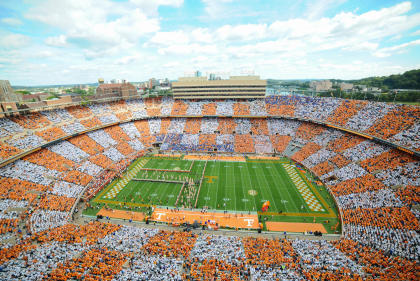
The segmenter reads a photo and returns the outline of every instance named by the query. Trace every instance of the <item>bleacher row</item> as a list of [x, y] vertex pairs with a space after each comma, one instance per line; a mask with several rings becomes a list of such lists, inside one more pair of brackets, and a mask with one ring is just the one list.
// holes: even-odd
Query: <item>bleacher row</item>
[[[256, 116], [278, 116], [297, 117], [326, 122], [352, 130], [372, 135], [420, 152], [419, 136], [420, 126], [418, 121], [420, 117], [420, 110], [418, 106], [379, 103], [331, 98], [275, 96], [271, 96], [263, 100], [248, 101], [234, 100], [208, 101], [188, 101], [174, 100], [170, 98], [122, 101], [84, 106], [76, 106], [48, 111], [42, 111], [24, 115], [7, 118], [0, 118], [0, 161], [19, 153], [53, 140], [95, 127], [121, 121], [143, 118], [167, 116]], [[188, 120], [188, 126], [194, 131], [194, 121]], [[240, 128], [246, 129], [247, 124], [242, 124]], [[258, 140], [259, 144], [263, 140]]]
[[[418, 260], [420, 243], [419, 232], [419, 213], [415, 207], [419, 205], [420, 168], [419, 160], [410, 155], [351, 134], [311, 123], [293, 120], [269, 118], [265, 119], [217, 117], [195, 118], [176, 117], [172, 118], [153, 118], [121, 124], [74, 137], [42, 149], [10, 164], [0, 168], [0, 242], [8, 261], [24, 267], [18, 256], [10, 256], [9, 247], [22, 252], [21, 258], [36, 254], [31, 243], [27, 239], [44, 231], [44, 236], [51, 236], [54, 231], [65, 231], [73, 226], [68, 224], [68, 214], [78, 196], [87, 188], [86, 194], [90, 194], [111, 180], [146, 148], [156, 141], [162, 142], [161, 148], [170, 151], [212, 151], [242, 153], [282, 153], [303, 164], [321, 178], [335, 198], [341, 210], [343, 221], [343, 238], [332, 247], [330, 243], [320, 242], [312, 247], [319, 248], [320, 254], [315, 255], [298, 248], [307, 241], [287, 242], [297, 253], [292, 263], [281, 259], [286, 266], [280, 268], [279, 264], [250, 266], [248, 257], [236, 267], [232, 267], [232, 263], [215, 258], [205, 261], [184, 260], [183, 271], [196, 276], [195, 280], [204, 278], [201, 274], [217, 274], [213, 272], [233, 271], [243, 279], [247, 276], [258, 276], [264, 280], [273, 280], [273, 273], [280, 279], [289, 278], [315, 276], [331, 280], [342, 280], [340, 276], [366, 275], [372, 273], [385, 276], [395, 269], [388, 268], [382, 260], [374, 261], [376, 257], [384, 257], [393, 264], [406, 265]], [[95, 126], [104, 120], [103, 116], [129, 116], [121, 113], [133, 113], [134, 102], [115, 103], [61, 110], [53, 117], [38, 113], [39, 119], [29, 118], [24, 122], [28, 127], [16, 133], [9, 129], [10, 135], [3, 138], [14, 138], [33, 130], [36, 137], [36, 127], [43, 122], [66, 126], [76, 119], [87, 129], [87, 120]], [[96, 259], [97, 255], [116, 257], [119, 262], [126, 259], [123, 248], [111, 249], [102, 244], [94, 247], [83, 245], [78, 250], [83, 253], [81, 258]], [[363, 267], [363, 271], [355, 270], [346, 263], [343, 267], [323, 261], [319, 267], [309, 267], [305, 260], [327, 259], [327, 252], [338, 250], [349, 259]], [[145, 102], [145, 112], [156, 114], [178, 108], [178, 103], [165, 99]], [[136, 274], [144, 263], [155, 264], [158, 252], [150, 250], [149, 259], [142, 256], [142, 262], [135, 259], [129, 264], [134, 270], [118, 280], [130, 280], [130, 274]], [[72, 240], [70, 244], [61, 245], [62, 234], [48, 242], [54, 250], [65, 252], [80, 242]], [[65, 266], [81, 266], [85, 261], [71, 259], [74, 252], [70, 251], [66, 256], [70, 263], [57, 267], [57, 274], [69, 273]], [[271, 255], [284, 255], [284, 250], [277, 252], [275, 247], [267, 251], [257, 245], [255, 256], [267, 254], [266, 263]], [[169, 259], [168, 263], [155, 268], [155, 273], [176, 266], [180, 262]], [[222, 102], [216, 102], [213, 108], [203, 101], [200, 109], [213, 110], [226, 107]], [[184, 102], [190, 110], [189, 115], [197, 111], [197, 104]], [[152, 244], [157, 247], [169, 247], [169, 251], [174, 251], [173, 247], [157, 242]], [[413, 274], [406, 268], [400, 268], [399, 274]], [[12, 126], [17, 123], [8, 119], [0, 119]], [[92, 274], [87, 265], [82, 274]], [[100, 267], [97, 272], [113, 272], [109, 268], [103, 271]], [[67, 280], [63, 278], [49, 276], [54, 280]], [[258, 243], [274, 243], [270, 239]], [[7, 264], [5, 268], [14, 268]]]
[[[148, 147], [159, 137], [163, 141], [162, 149], [172, 151], [219, 151], [241, 153], [289, 153], [292, 159], [303, 164], [321, 178], [335, 197], [343, 213], [345, 234], [355, 240], [362, 230], [368, 233], [395, 229], [398, 241], [408, 241], [396, 249], [400, 255], [410, 256], [414, 248], [412, 243], [417, 243], [418, 216], [415, 210], [410, 211], [410, 207], [419, 203], [417, 194], [420, 183], [419, 161], [410, 155], [381, 145], [351, 134], [305, 122], [281, 119], [211, 118], [196, 119], [176, 118], [155, 119], [126, 123], [87, 133], [40, 150], [0, 169], [0, 180], [4, 182], [2, 195], [4, 199], [22, 198], [30, 206], [32, 227], [37, 231], [53, 226], [55, 221], [63, 223], [65, 215], [70, 209], [73, 201], [93, 179], [98, 182], [94, 187], [106, 182], [116, 176], [115, 168], [117, 164], [137, 157], [137, 153]], [[376, 248], [395, 246], [391, 237], [387, 240], [382, 237], [376, 243], [374, 238], [369, 239]], [[363, 223], [352, 220], [353, 210], [366, 215], [366, 220], [362, 219]], [[41, 197], [36, 203], [32, 202], [40, 193]], [[384, 224], [379, 224], [381, 217], [385, 217]], [[20, 188], [9, 188], [10, 183]], [[411, 234], [416, 239], [407, 239]], [[197, 134], [186, 134], [191, 131]], [[395, 213], [391, 210], [402, 210]]]
[[67, 224], [50, 231], [45, 231], [24, 237], [16, 245], [7, 245], [0, 250], [0, 280], [149, 280], [153, 281], [164, 280], [278, 280], [419, 280], [419, 263], [400, 257], [390, 256], [386, 253], [348, 239], [330, 242], [323, 240], [309, 240], [274, 238], [262, 238], [213, 235], [198, 233], [159, 230], [155, 228], [142, 228], [97, 222], [91, 222], [84, 225]]
[[[118, 126], [114, 126], [80, 135], [39, 150], [1, 168], [0, 169], [0, 197], [5, 205], [0, 219], [11, 219], [26, 226], [26, 229], [37, 232], [64, 224], [68, 221], [68, 214], [77, 198], [88, 187], [86, 194], [107, 183], [120, 173], [135, 159], [144, 151], [145, 145], [150, 146], [150, 139], [146, 136], [141, 137], [139, 131], [133, 123], [128, 123]], [[19, 212], [8, 212], [18, 207]], [[8, 228], [12, 232], [18, 229]]]

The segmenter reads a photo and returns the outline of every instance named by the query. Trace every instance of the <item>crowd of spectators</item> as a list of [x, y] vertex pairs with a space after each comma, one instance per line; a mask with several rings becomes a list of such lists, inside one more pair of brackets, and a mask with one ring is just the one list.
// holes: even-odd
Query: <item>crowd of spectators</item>
[[[195, 101], [175, 101], [169, 97], [154, 99], [122, 101], [84, 106], [75, 106], [64, 109], [57, 109], [8, 118], [2, 118], [0, 134], [0, 149], [1, 157], [5, 159], [24, 151], [67, 135], [77, 133], [93, 127], [120, 121], [124, 121], [128, 118], [145, 118], [157, 116], [181, 115], [196, 116], [208, 115], [215, 116], [267, 116], [268, 114], [312, 119], [316, 121], [326, 121], [347, 128], [381, 137], [419, 151], [419, 123], [415, 121], [420, 117], [419, 109], [414, 106], [395, 105], [373, 102], [347, 100], [332, 98], [306, 97], [275, 97], [271, 96], [263, 100], [227, 100], [214, 102], [209, 100]], [[326, 130], [321, 127], [305, 123], [298, 131], [300, 143], [305, 144], [309, 141], [312, 135], [320, 135], [318, 130]], [[276, 131], [291, 137], [284, 127], [272, 126], [269, 121], [268, 127], [271, 135]], [[245, 131], [239, 126], [239, 133], [247, 134], [249, 129], [245, 127]], [[291, 130], [295, 133], [293, 126], [287, 126], [287, 130]], [[166, 134], [165, 130], [161, 130], [159, 134]], [[151, 131], [153, 136], [159, 133]], [[347, 144], [345, 139], [342, 144]], [[161, 137], [157, 136], [161, 142]]]
[[[287, 153], [293, 145], [292, 158], [309, 168], [325, 182], [330, 192], [334, 195], [343, 215], [343, 233], [347, 239], [336, 247], [348, 255], [345, 245], [360, 250], [363, 246], [389, 257], [399, 256], [409, 260], [418, 260], [419, 238], [419, 214], [413, 207], [419, 203], [420, 170], [419, 161], [413, 156], [352, 134], [310, 123], [294, 120], [271, 118], [260, 119], [223, 117], [185, 118], [181, 116], [216, 115], [222, 116], [245, 115], [264, 116], [268, 113], [320, 120], [387, 139], [414, 149], [419, 149], [419, 110], [412, 106], [390, 105], [368, 102], [354, 102], [331, 98], [289, 97], [271, 97], [263, 101], [174, 101], [170, 98], [142, 100], [74, 107], [0, 119], [0, 158], [4, 159], [57, 138], [103, 124], [121, 120], [119, 116], [133, 115], [138, 118], [163, 115], [180, 115], [176, 118], [155, 118], [127, 123], [95, 131], [54, 144], [0, 168], [0, 230], [1, 236], [16, 232], [21, 219], [26, 221], [29, 231], [36, 233], [53, 229], [66, 224], [75, 199], [93, 179], [95, 188], [108, 182], [127, 166], [136, 152], [140, 152], [157, 140], [163, 142], [162, 149], [189, 151], [193, 150], [267, 154], [274, 151]], [[259, 241], [245, 242], [239, 239], [167, 232], [139, 231], [123, 227], [98, 242], [93, 250], [82, 245], [77, 251], [82, 254], [75, 259], [69, 244], [53, 244], [27, 253], [28, 245], [21, 241], [21, 246], [10, 246], [10, 254], [0, 253], [0, 261], [4, 261], [3, 255], [16, 258], [2, 276], [17, 278], [43, 278], [45, 273], [34, 265], [47, 266], [52, 278], [61, 278], [71, 267], [76, 269], [72, 277], [130, 279], [139, 276], [153, 280], [163, 274], [170, 280], [179, 280], [181, 276], [196, 279], [219, 277], [246, 279], [253, 275], [262, 280], [291, 279], [337, 276], [356, 279], [365, 273], [356, 264], [360, 257], [345, 257], [327, 242], [308, 242], [304, 240], [276, 242], [280, 253], [275, 264], [251, 262], [248, 254], [253, 244], [264, 257]], [[390, 271], [371, 262], [364, 270], [382, 276]], [[48, 261], [38, 256], [55, 251], [67, 261], [57, 265], [59, 258], [52, 258]], [[94, 260], [109, 257], [104, 268]], [[20, 275], [9, 275], [18, 270], [35, 273]], [[92, 263], [94, 268], [88, 270], [85, 265]], [[66, 248], [69, 252], [69, 256], [61, 255]], [[408, 276], [410, 272], [402, 270], [401, 274]], [[129, 266], [123, 269], [122, 264], [127, 261]], [[24, 211], [3, 211], [16, 208]]]

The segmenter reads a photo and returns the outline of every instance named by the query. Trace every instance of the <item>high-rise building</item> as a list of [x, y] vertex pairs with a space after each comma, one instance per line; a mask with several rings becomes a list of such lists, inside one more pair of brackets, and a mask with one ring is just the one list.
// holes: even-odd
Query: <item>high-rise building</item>
[[314, 89], [315, 89], [316, 92], [323, 91], [327, 91], [332, 89], [332, 82], [328, 80], [325, 80], [321, 81], [314, 81], [310, 82], [310, 87]]
[[154, 78], [150, 78], [149, 81], [149, 83], [148, 88], [153, 89], [157, 84], [158, 86], [158, 81]]
[[341, 83], [340, 84], [340, 89], [343, 91], [349, 91], [353, 89], [353, 84], [351, 83], [347, 83], [343, 82]]
[[231, 76], [230, 79], [218, 80], [209, 80], [205, 77], [182, 77], [172, 83], [173, 95], [174, 99], [209, 99], [250, 98], [265, 98], [266, 90], [267, 80], [261, 80], [259, 76]]
[[112, 98], [119, 97], [126, 98], [138, 96], [136, 88], [131, 84], [126, 82], [124, 83], [102, 84], [97, 87], [96, 92], [95, 98], [97, 99]]
[[194, 76], [197, 77], [201, 77], [201, 72], [198, 70], [194, 72]]

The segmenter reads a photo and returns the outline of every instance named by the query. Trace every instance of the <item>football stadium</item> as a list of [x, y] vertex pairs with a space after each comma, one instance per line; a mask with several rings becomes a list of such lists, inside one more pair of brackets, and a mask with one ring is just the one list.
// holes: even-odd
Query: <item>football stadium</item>
[[[174, 159], [167, 159], [170, 155], [159, 157], [141, 157], [132, 164], [123, 175], [114, 181], [94, 198], [90, 203], [93, 214], [98, 215], [95, 211], [104, 206], [116, 208], [131, 209], [142, 209], [152, 206], [158, 206], [159, 208], [152, 220], [157, 219], [158, 215], [167, 208], [181, 207], [183, 209], [197, 209], [206, 210], [207, 214], [200, 214], [200, 221], [196, 220], [196, 212], [183, 212], [182, 215], [191, 215], [190, 219], [185, 220], [179, 216], [168, 222], [181, 224], [186, 223], [192, 224], [196, 221], [205, 226], [211, 227], [209, 220], [215, 223], [215, 227], [219, 227], [219, 221], [208, 214], [208, 210], [223, 211], [227, 220], [231, 213], [233, 219], [220, 223], [222, 227], [256, 229], [260, 228], [257, 215], [263, 216], [259, 223], [270, 221], [268, 230], [287, 231], [321, 231], [326, 234], [328, 229], [333, 230], [338, 233], [339, 222], [333, 199], [329, 195], [326, 189], [319, 186], [312, 179], [308, 179], [304, 170], [286, 158], [281, 160], [277, 157], [258, 157], [222, 156], [226, 161], [219, 160], [217, 156], [175, 155]], [[294, 224], [288, 225], [275, 222], [302, 222], [302, 224]], [[101, 208], [99, 215], [107, 214], [112, 217], [112, 213], [104, 212]], [[305, 224], [306, 221], [313, 223], [319, 221], [318, 225]], [[237, 220], [236, 216], [239, 211], [241, 219]], [[227, 222], [232, 225], [222, 225]], [[196, 160], [183, 160], [188, 158]], [[125, 217], [130, 220], [130, 215]]]
[[241, 98], [223, 99], [126, 98], [113, 101], [100, 101], [7, 115], [0, 118], [0, 155], [1, 225], [0, 276], [2, 280], [360, 280], [418, 280], [420, 270], [418, 262], [419, 244], [419, 130], [420, 110], [418, 106], [342, 99], [301, 96], [270, 96], [256, 99]]

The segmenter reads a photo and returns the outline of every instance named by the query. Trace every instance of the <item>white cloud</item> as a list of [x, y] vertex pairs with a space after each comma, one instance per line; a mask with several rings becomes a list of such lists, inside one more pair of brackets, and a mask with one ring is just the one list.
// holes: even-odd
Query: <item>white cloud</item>
[[65, 35], [60, 35], [58, 36], [52, 37], [48, 37], [45, 39], [45, 43], [50, 46], [61, 47], [66, 46], [67, 44], [67, 39]]
[[343, 47], [343, 50], [354, 51], [372, 51], [377, 49], [379, 45], [378, 43], [364, 42], [357, 42], [357, 43], [351, 46], [349, 46]]
[[131, 3], [135, 4], [135, 5], [143, 10], [148, 13], [156, 13], [159, 6], [167, 6], [178, 7], [182, 6], [183, 2], [183, 0], [152, 0], [154, 1], [148, 0], [130, 0]]
[[216, 33], [219, 38], [223, 40], [234, 41], [244, 41], [261, 39], [266, 37], [267, 25], [265, 24], [247, 24], [245, 25], [238, 25], [234, 26], [228, 25], [223, 26], [217, 29]]
[[[2, 77], [18, 77], [19, 84], [62, 83], [80, 83], [96, 81], [99, 76], [108, 79], [119, 77], [132, 81], [141, 81], [153, 76], [175, 78], [181, 76], [184, 71], [199, 69], [204, 73], [218, 70], [237, 75], [244, 69], [252, 69], [263, 77], [294, 78], [359, 78], [365, 76], [384, 75], [419, 67], [418, 56], [400, 65], [392, 56], [379, 61], [373, 56], [386, 57], [403, 52], [409, 48], [418, 48], [418, 38], [409, 36], [418, 36], [420, 24], [420, 14], [412, 10], [412, 3], [404, 2], [387, 8], [361, 13], [355, 10], [326, 17], [325, 12], [328, 7], [315, 7], [311, 17], [281, 18], [270, 22], [268, 18], [250, 19], [248, 24], [235, 24], [238, 18], [232, 20], [227, 16], [236, 3], [230, 0], [213, 1], [205, 0], [205, 15], [196, 15], [200, 19], [211, 23], [206, 27], [188, 26], [171, 18], [165, 19], [166, 25], [174, 23], [169, 29], [162, 30], [160, 25], [159, 6], [166, 5], [176, 8], [182, 6], [183, 0], [130, 0], [123, 2], [108, 0], [41, 0], [37, 1], [29, 0], [33, 7], [26, 13], [26, 17], [46, 25], [58, 36], [43, 38], [41, 45], [37, 39], [29, 45], [29, 38], [21, 35], [0, 34], [0, 58], [8, 58], [13, 50], [13, 60], [0, 60]], [[40, 71], [32, 60], [41, 58], [46, 67]], [[392, 41], [400, 35], [399, 41]], [[238, 9], [248, 9], [238, 5]]]
[[[411, 8], [411, 3], [404, 2], [395, 6], [365, 13], [360, 15], [350, 12], [338, 14], [331, 18], [314, 19], [298, 18], [282, 21], [276, 21], [270, 24], [225, 25], [215, 29], [208, 29], [180, 30], [168, 32], [158, 32], [150, 39], [149, 43], [162, 47], [158, 49], [159, 54], [185, 54], [194, 53], [197, 46], [202, 47], [202, 43], [214, 46], [210, 49], [204, 48], [208, 53], [212, 53], [215, 45], [220, 52], [225, 52], [234, 57], [250, 57], [266, 53], [292, 53], [300, 56], [310, 53], [329, 50], [360, 51], [366, 51], [373, 52], [379, 48], [381, 39], [391, 36], [398, 36], [402, 32], [419, 25], [420, 19], [420, 13], [405, 15]], [[247, 41], [258, 41], [251, 44], [243, 43]]]
[[150, 43], [160, 45], [164, 45], [168, 46], [176, 44], [185, 44], [189, 43], [189, 37], [184, 31], [178, 30], [180, 31], [166, 32], [157, 32], [149, 41]]
[[197, 28], [193, 30], [192, 30], [190, 34], [193, 41], [195, 41], [203, 43], [209, 43], [213, 42], [213, 35], [209, 29], [207, 28]]
[[143, 57], [139, 54], [134, 54], [136, 55], [125, 56], [121, 58], [116, 60], [116, 64], [119, 65], [125, 65], [134, 63], [140, 60]]
[[394, 46], [385, 48], [382, 48], [376, 51], [374, 54], [377, 57], [386, 57], [391, 55], [394, 53], [399, 53], [403, 52], [406, 48], [420, 45], [420, 38], [419, 40], [415, 40], [410, 42]]
[[6, 49], [16, 48], [20, 48], [25, 46], [29, 44], [30, 40], [30, 38], [24, 35], [20, 34], [8, 34], [6, 35], [0, 36], [0, 48], [2, 47]]
[[9, 18], [2, 18], [1, 21], [2, 22], [9, 25], [14, 26], [18, 26], [23, 24], [22, 21], [16, 18], [12, 18], [8, 17]]
[[141, 37], [159, 30], [159, 20], [155, 15], [149, 16], [148, 12], [153, 14], [153, 10], [161, 3], [178, 5], [183, 1], [159, 1], [149, 5], [144, 1], [132, 1], [128, 3], [118, 3], [108, 0], [64, 0], [60, 1], [50, 0], [46, 0], [38, 3], [26, 13], [26, 17], [60, 29], [64, 33], [61, 37], [55, 38], [49, 38], [48, 41], [51, 45], [64, 43], [64, 38], [68, 42], [78, 45], [85, 48], [88, 46], [93, 47], [133, 46], [129, 44], [136, 44]]
[[48, 50], [45, 50], [41, 51], [35, 54], [34, 55], [35, 58], [47, 58], [52, 57], [56, 55], [54, 52]]
[[219, 51], [218, 47], [215, 45], [203, 45], [195, 43], [191, 44], [176, 44], [161, 48], [158, 49], [158, 53], [162, 55], [182, 55], [205, 54], [209, 55], [213, 54], [217, 54]]
[[220, 17], [220, 16], [225, 14], [226, 12], [224, 6], [226, 3], [230, 3], [234, 1], [235, 0], [202, 0], [202, 1], [205, 5], [205, 11], [207, 15], [211, 18], [215, 18]]
[[420, 34], [420, 30], [418, 30], [410, 34], [412, 36], [419, 36]]
[[312, 19], [322, 17], [326, 11], [336, 7], [340, 5], [345, 2], [347, 1], [345, 0], [319, 0], [317, 1], [308, 1], [307, 7], [305, 13], [307, 18]]

